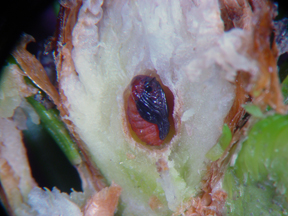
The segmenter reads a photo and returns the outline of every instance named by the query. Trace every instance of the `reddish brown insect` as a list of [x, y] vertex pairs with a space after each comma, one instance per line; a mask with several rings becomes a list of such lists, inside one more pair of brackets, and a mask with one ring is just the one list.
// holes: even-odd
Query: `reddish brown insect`
[[140, 75], [134, 78], [131, 83], [131, 94], [129, 95], [127, 113], [128, 119], [133, 130], [141, 140], [149, 145], [153, 145], [158, 146], [162, 144], [167, 135], [169, 131], [170, 125], [168, 119], [168, 108], [165, 94], [161, 86], [155, 77]]

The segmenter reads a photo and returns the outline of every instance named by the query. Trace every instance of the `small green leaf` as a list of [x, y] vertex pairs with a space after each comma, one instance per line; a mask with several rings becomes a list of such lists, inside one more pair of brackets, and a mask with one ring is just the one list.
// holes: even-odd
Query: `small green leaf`
[[212, 161], [215, 161], [221, 157], [221, 156], [224, 152], [224, 151], [219, 143], [218, 143], [212, 147], [206, 154], [205, 156], [207, 156], [205, 157]]
[[246, 104], [248, 105], [243, 105], [243, 108], [250, 114], [255, 117], [259, 118], [263, 118], [264, 116], [264, 115], [259, 107], [255, 105], [251, 104]]
[[207, 158], [212, 161], [214, 161], [220, 158], [224, 152], [224, 150], [228, 147], [230, 143], [232, 138], [232, 134], [227, 124], [225, 124], [223, 125], [222, 134], [218, 141], [216, 145], [215, 145], [207, 152], [206, 157]]
[[220, 141], [218, 141], [223, 150], [225, 150], [228, 146], [230, 143], [232, 138], [232, 134], [227, 124], [225, 124], [223, 125], [222, 134], [219, 140]]

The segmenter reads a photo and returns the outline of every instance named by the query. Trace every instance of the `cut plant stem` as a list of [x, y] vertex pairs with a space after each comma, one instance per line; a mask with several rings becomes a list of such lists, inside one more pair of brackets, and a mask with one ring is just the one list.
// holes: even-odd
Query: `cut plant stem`
[[41, 103], [35, 100], [33, 96], [31, 96], [26, 98], [27, 101], [33, 106], [35, 110], [38, 114], [41, 120], [44, 124], [46, 129], [56, 142], [57, 144], [64, 153], [68, 159], [73, 165], [77, 165], [81, 163], [82, 161], [80, 154], [75, 142], [72, 140], [70, 135], [63, 122], [59, 119], [58, 115], [58, 111], [55, 109], [51, 109], [47, 110]]

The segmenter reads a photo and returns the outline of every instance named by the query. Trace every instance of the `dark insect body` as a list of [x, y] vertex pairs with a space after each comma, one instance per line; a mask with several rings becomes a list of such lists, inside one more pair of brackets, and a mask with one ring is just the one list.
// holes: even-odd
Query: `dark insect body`
[[131, 83], [131, 93], [129, 96], [128, 101], [127, 114], [129, 122], [133, 130], [141, 140], [149, 145], [157, 146], [161, 145], [168, 134], [170, 126], [168, 119], [168, 108], [165, 93], [162, 88], [158, 81], [153, 77], [143, 75], [139, 75], [134, 78]]

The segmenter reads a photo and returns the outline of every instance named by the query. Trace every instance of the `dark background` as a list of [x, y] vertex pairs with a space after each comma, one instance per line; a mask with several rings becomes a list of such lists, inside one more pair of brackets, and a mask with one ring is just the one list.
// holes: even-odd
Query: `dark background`
[[18, 39], [20, 34], [23, 32], [33, 35], [37, 41], [44, 40], [47, 36], [51, 36], [53, 35], [56, 23], [56, 18], [52, 16], [53, 10], [53, 5], [58, 1], [50, 0], [10, 0], [6, 1], [2, 1], [0, 7], [0, 68], [5, 62], [5, 60]]
[[[56, 22], [56, 16], [55, 7], [57, 10], [57, 1], [51, 0], [10, 0], [1, 2], [0, 11], [0, 68], [7, 63], [6, 60], [22, 32], [30, 34], [35, 38], [37, 42], [44, 41], [47, 37], [52, 36], [55, 30]], [[28, 122], [29, 130], [24, 131], [24, 141], [27, 148], [28, 155], [32, 170], [33, 177], [36, 179], [40, 187], [46, 187], [50, 189], [54, 186], [57, 186], [61, 191], [70, 192], [70, 188], [73, 188], [78, 191], [81, 190], [81, 185], [80, 180], [76, 171], [69, 163], [65, 157], [41, 124], [38, 126]], [[279, 15], [278, 20], [284, 17], [288, 17], [288, 12], [286, 4], [285, 4], [287, 0], [276, 1], [279, 5]], [[0, 204], [0, 215], [5, 215], [5, 211]], [[31, 44], [31, 50], [35, 49], [35, 45]]]

